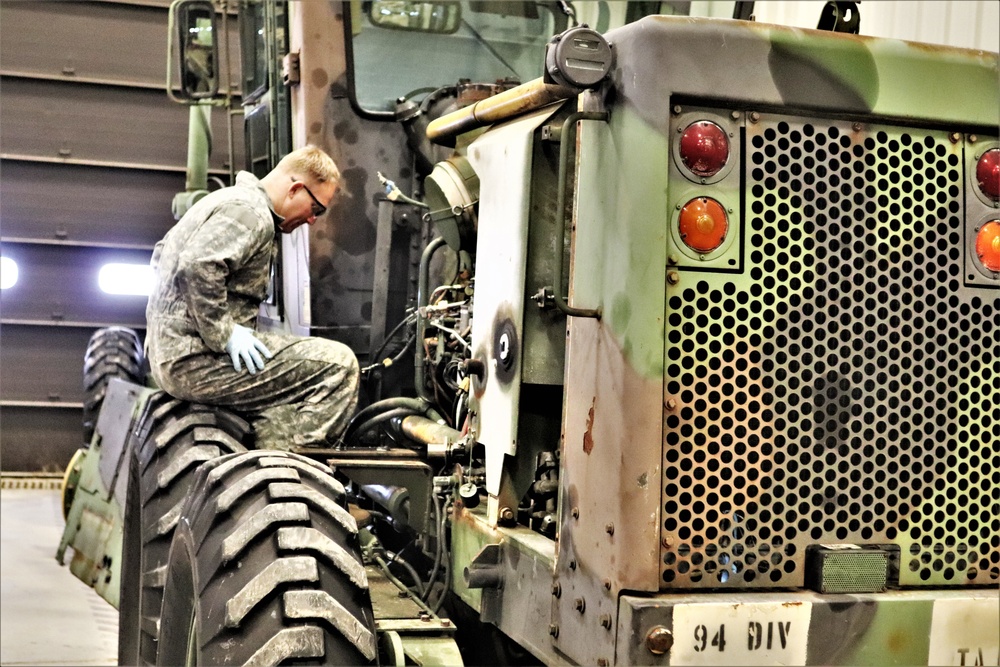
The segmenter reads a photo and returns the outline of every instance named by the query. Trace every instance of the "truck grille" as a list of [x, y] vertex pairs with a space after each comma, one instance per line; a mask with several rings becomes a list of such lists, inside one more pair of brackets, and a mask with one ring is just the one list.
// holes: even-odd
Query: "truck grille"
[[964, 141], [951, 142], [948, 132], [767, 115], [747, 125], [743, 151], [745, 183], [741, 273], [685, 273], [680, 285], [667, 285], [662, 582], [664, 588], [801, 587], [807, 546], [818, 544], [890, 544], [899, 546], [901, 586], [997, 584], [1000, 569], [1000, 291], [964, 285], [965, 204]]

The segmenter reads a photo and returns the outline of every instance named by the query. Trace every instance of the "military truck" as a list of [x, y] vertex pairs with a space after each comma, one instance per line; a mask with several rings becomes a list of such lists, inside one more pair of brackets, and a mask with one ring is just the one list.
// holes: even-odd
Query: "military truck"
[[[684, 16], [689, 3], [243, 2], [238, 13], [242, 55], [241, 99], [232, 93], [214, 37], [233, 17], [208, 2], [181, 0], [172, 9], [180, 73], [175, 96], [192, 104], [192, 147], [208, 145], [198, 129], [209, 106], [242, 107], [249, 169], [264, 174], [289, 149], [308, 142], [324, 146], [343, 169], [345, 195], [311, 234], [284, 239], [271, 298], [262, 308], [261, 326], [328, 336], [351, 344], [364, 365], [363, 404], [336, 448], [291, 452], [254, 450], [252, 429], [240, 415], [176, 400], [143, 382], [141, 350], [132, 331], [96, 333], [84, 367], [93, 439], [67, 471], [65, 548], [73, 547], [72, 570], [119, 609], [122, 664], [298, 663], [481, 664], [997, 664], [1000, 618], [1000, 152], [997, 54], [858, 36], [858, 5], [828, 2], [818, 31], [749, 22], [752, 3], [737, 3], [733, 20]], [[178, 214], [207, 187], [194, 177], [175, 205]]]

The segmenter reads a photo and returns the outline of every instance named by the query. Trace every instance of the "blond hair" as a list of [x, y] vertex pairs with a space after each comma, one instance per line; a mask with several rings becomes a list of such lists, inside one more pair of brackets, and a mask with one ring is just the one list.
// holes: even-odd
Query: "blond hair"
[[338, 168], [332, 158], [321, 149], [313, 145], [308, 145], [288, 153], [279, 163], [278, 168], [289, 174], [297, 174], [320, 184], [328, 182], [339, 184], [341, 176]]

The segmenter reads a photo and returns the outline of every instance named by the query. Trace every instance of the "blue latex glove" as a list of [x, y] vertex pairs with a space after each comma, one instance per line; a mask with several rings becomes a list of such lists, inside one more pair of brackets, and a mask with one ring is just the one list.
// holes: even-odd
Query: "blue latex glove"
[[241, 369], [241, 359], [251, 375], [255, 374], [257, 370], [264, 370], [264, 357], [269, 359], [273, 356], [264, 344], [254, 336], [254, 332], [246, 327], [235, 325], [225, 348], [232, 360], [234, 368], [238, 373]]

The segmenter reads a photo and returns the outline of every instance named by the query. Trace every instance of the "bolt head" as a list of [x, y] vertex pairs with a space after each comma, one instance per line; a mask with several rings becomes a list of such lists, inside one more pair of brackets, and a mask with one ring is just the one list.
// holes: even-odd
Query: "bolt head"
[[574, 602], [574, 607], [578, 612], [583, 613], [585, 612], [586, 606], [585, 600], [582, 598], [576, 598]]
[[645, 640], [646, 647], [653, 655], [662, 655], [669, 651], [672, 646], [674, 639], [670, 630], [662, 626], [655, 626], [648, 633]]
[[561, 584], [558, 582], [554, 582], [551, 591], [553, 596], [557, 598], [561, 597]]

